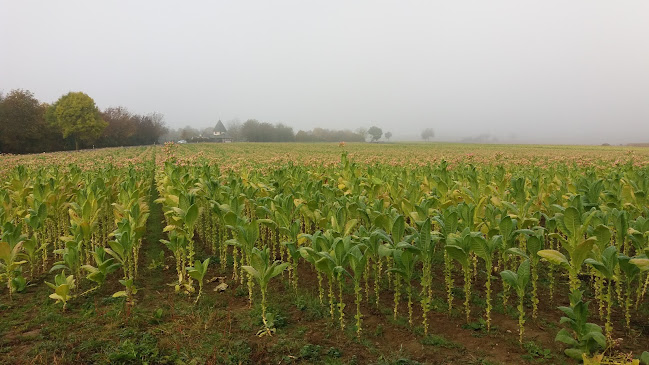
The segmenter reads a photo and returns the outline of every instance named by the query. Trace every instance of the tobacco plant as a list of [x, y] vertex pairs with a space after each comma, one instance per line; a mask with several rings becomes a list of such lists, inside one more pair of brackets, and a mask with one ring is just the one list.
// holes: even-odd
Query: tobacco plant
[[12, 293], [15, 289], [12, 285], [15, 276], [15, 273], [22, 264], [27, 262], [24, 260], [19, 260], [21, 248], [26, 237], [21, 234], [20, 227], [7, 222], [3, 227], [3, 232], [0, 238], [0, 268], [4, 269], [6, 277], [7, 287], [9, 291], [9, 298], [12, 299]]
[[470, 320], [470, 309], [471, 287], [471, 249], [475, 234], [470, 232], [469, 228], [466, 228], [461, 235], [456, 234], [452, 234], [447, 238], [447, 242], [445, 248], [450, 257], [460, 263], [464, 275], [464, 293], [465, 297], [464, 304], [464, 308], [467, 324]]
[[602, 278], [604, 280], [606, 280], [606, 292], [604, 297], [604, 292], [600, 290], [600, 295], [604, 298], [600, 298], [601, 303], [606, 303], [606, 320], [605, 329], [607, 337], [611, 337], [613, 329], [611, 318], [613, 300], [612, 295], [613, 288], [612, 284], [615, 279], [615, 275], [619, 260], [618, 259], [618, 252], [616, 246], [609, 246], [601, 253], [599, 258], [589, 258], [585, 260], [585, 263], [592, 266]]
[[568, 328], [561, 329], [554, 340], [564, 343], [570, 347], [564, 351], [566, 355], [576, 360], [580, 360], [598, 350], [606, 347], [606, 339], [602, 332], [601, 327], [593, 323], [588, 323], [589, 309], [588, 311], [589, 302], [582, 302], [582, 291], [573, 291], [570, 295], [570, 307], [558, 307], [566, 316], [561, 317], [560, 324], [567, 324]]
[[194, 279], [198, 281], [199, 285], [199, 291], [194, 303], [197, 303], [201, 296], [203, 287], [203, 282], [210, 262], [210, 258], [206, 258], [202, 263], [200, 260], [196, 260], [193, 267], [188, 267], [187, 270], [188, 274]]
[[489, 331], [491, 327], [491, 317], [492, 301], [491, 297], [492, 291], [491, 287], [493, 267], [493, 258], [496, 251], [502, 244], [502, 236], [496, 235], [488, 239], [485, 238], [481, 235], [474, 235], [472, 243], [472, 250], [475, 254], [477, 256], [483, 259], [485, 264], [486, 280], [485, 286], [486, 288], [486, 306], [485, 311], [487, 330]]
[[[408, 301], [408, 314], [409, 324], [413, 326], [412, 312], [412, 283], [415, 273], [415, 267], [420, 258], [421, 250], [416, 246], [400, 241], [392, 251], [392, 256], [394, 260], [394, 267], [389, 269], [389, 271], [398, 274], [405, 282]], [[395, 319], [398, 309], [398, 304], [400, 292], [400, 287], [395, 285], [395, 306], [394, 311]]]
[[567, 269], [569, 278], [569, 282], [571, 291], [579, 290], [580, 285], [580, 281], [578, 277], [584, 262], [589, 255], [596, 241], [596, 237], [583, 238], [587, 235], [589, 224], [596, 212], [592, 211], [588, 213], [581, 214], [575, 207], [571, 206], [556, 216], [559, 229], [567, 238], [559, 234], [552, 234], [549, 236], [558, 238], [561, 243], [564, 250], [568, 253], [568, 257], [556, 250], [539, 250], [537, 254], [552, 264], [561, 266]]
[[55, 292], [49, 296], [57, 302], [63, 302], [63, 310], [65, 310], [67, 303], [72, 297], [71, 292], [75, 287], [75, 280], [73, 275], [66, 276], [64, 271], [62, 270], [60, 274], [56, 275], [54, 284], [48, 282], [44, 282], [51, 288], [54, 289]]
[[242, 267], [244, 270], [250, 274], [252, 278], [258, 282], [262, 295], [261, 307], [262, 309], [262, 319], [264, 328], [258, 332], [258, 336], [271, 335], [276, 330], [273, 328], [272, 317], [270, 321], [267, 315], [267, 291], [268, 285], [271, 279], [279, 275], [288, 267], [289, 263], [282, 263], [279, 261], [271, 261], [270, 256], [269, 248], [262, 250], [256, 248], [253, 248], [250, 260], [250, 265], [246, 265]]
[[530, 279], [530, 263], [528, 259], [525, 259], [519, 266], [517, 271], [505, 270], [500, 273], [503, 281], [508, 283], [512, 287], [514, 288], [517, 294], [519, 301], [517, 308], [519, 313], [519, 343], [523, 345], [523, 338], [525, 319], [525, 311], [524, 307], [525, 291]]

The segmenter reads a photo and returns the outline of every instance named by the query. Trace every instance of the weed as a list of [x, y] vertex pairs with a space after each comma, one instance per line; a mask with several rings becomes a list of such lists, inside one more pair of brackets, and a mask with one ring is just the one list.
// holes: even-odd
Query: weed
[[301, 348], [300, 353], [300, 358], [310, 360], [315, 360], [319, 358], [321, 350], [321, 346], [319, 345], [307, 344]]
[[451, 341], [440, 335], [428, 335], [419, 341], [424, 345], [440, 347], [447, 348], [463, 348], [462, 345]]
[[554, 357], [549, 349], [545, 349], [535, 342], [534, 341], [524, 342], [523, 347], [528, 353], [522, 356], [522, 358], [528, 361], [533, 362], [531, 361], [539, 362], [547, 360], [550, 360]]
[[377, 337], [382, 337], [383, 335], [383, 326], [382, 324], [378, 324], [374, 332], [374, 336]]
[[342, 350], [336, 347], [330, 347], [327, 351], [326, 355], [330, 357], [336, 358], [340, 358], [342, 355]]

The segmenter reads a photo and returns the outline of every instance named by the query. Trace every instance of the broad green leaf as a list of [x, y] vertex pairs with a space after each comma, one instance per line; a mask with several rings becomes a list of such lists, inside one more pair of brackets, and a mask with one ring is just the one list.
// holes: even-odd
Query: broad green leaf
[[598, 246], [601, 248], [607, 247], [605, 246], [609, 244], [612, 235], [610, 229], [606, 226], [600, 224], [594, 229], [593, 234], [596, 237]]
[[499, 227], [501, 235], [506, 238], [510, 236], [513, 230], [514, 224], [512, 218], [508, 216], [505, 216], [500, 222]]
[[68, 284], [61, 284], [55, 289], [55, 293], [63, 298], [67, 298], [68, 294], [69, 294], [70, 288]]
[[649, 352], [647, 351], [644, 351], [640, 357], [640, 360], [642, 364], [649, 365]]
[[575, 348], [570, 348], [565, 350], [564, 351], [564, 352], [567, 356], [576, 360], [583, 360], [583, 356], [585, 353], [585, 352], [579, 349]]
[[568, 261], [564, 255], [558, 251], [554, 250], [540, 250], [539, 252], [538, 250], [538, 255], [555, 265], [569, 265]]
[[357, 223], [359, 221], [356, 219], [350, 219], [345, 225], [343, 235], [346, 236], [350, 235], [351, 233], [351, 232]]
[[430, 218], [427, 218], [422, 225], [420, 231], [420, 240], [421, 244], [426, 246], [430, 244], [431, 240], [431, 222]]
[[635, 258], [628, 261], [632, 264], [636, 265], [640, 270], [641, 271], [645, 271], [649, 270], [649, 259], [645, 259]]
[[524, 260], [519, 266], [518, 271], [517, 269], [518, 283], [518, 287], [522, 290], [524, 290], [529, 282], [530, 278], [530, 264], [529, 260]]
[[445, 247], [450, 257], [458, 261], [463, 267], [467, 267], [469, 265], [468, 256], [467, 254], [461, 247], [453, 245], [448, 245]]
[[274, 267], [270, 277], [272, 278], [275, 277], [283, 272], [289, 265], [289, 263], [285, 262], [286, 263], [282, 263]]
[[242, 270], [243, 269], [250, 274], [250, 275], [258, 280], [262, 279], [261, 278], [260, 272], [251, 266], [242, 266]]
[[579, 343], [578, 343], [566, 329], [561, 329], [558, 333], [555, 338], [555, 341], [561, 342], [566, 344], [570, 346], [578, 346]]
[[391, 223], [389, 217], [384, 214], [380, 214], [375, 218], [374, 223], [375, 226], [380, 228], [388, 232], [391, 228]]
[[197, 204], [194, 204], [190, 206], [190, 207], [187, 211], [185, 217], [185, 224], [189, 227], [193, 227], [198, 217], [199, 213], [199, 208]]
[[11, 264], [11, 250], [10, 246], [8, 242], [0, 242], [0, 259], [4, 260], [7, 265]]
[[517, 255], [524, 258], [529, 258], [527, 254], [524, 251], [517, 247], [513, 248], [509, 248], [506, 252], [512, 254]]
[[471, 243], [471, 250], [479, 257], [486, 260], [489, 256], [489, 252], [487, 250], [487, 240], [482, 237], [474, 237]]
[[581, 267], [585, 259], [588, 257], [592, 250], [592, 248], [596, 241], [595, 237], [590, 237], [577, 245], [574, 250], [572, 254], [571, 260], [573, 265], [577, 267]]
[[584, 261], [584, 263], [592, 266], [598, 271], [606, 278], [609, 278], [613, 275], [609, 271], [606, 265], [596, 260], [589, 258]]
[[163, 232], [167, 232], [178, 229], [178, 227], [174, 225], [167, 225], [163, 230]]
[[530, 236], [527, 241], [527, 249], [531, 254], [533, 257], [537, 256], [538, 251], [542, 249], [543, 245], [542, 239], [536, 236]]
[[399, 215], [395, 220], [392, 227], [392, 232], [391, 232], [393, 239], [394, 242], [397, 243], [401, 241], [403, 237], [405, 229], [405, 221], [403, 216]]
[[563, 216], [564, 224], [568, 231], [568, 236], [574, 236], [578, 233], [581, 226], [581, 217], [578, 210], [573, 207], [568, 207], [564, 212]]
[[518, 278], [517, 274], [510, 270], [505, 270], [500, 273], [502, 280], [509, 285], [513, 287], [517, 287], [518, 285]]

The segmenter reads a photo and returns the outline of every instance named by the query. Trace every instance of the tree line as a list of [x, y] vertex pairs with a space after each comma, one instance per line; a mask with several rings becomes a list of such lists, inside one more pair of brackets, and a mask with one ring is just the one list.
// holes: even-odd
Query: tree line
[[162, 114], [156, 113], [141, 115], [132, 113], [123, 107], [112, 107], [101, 111], [90, 96], [81, 92], [70, 92], [62, 96], [52, 104], [41, 102], [34, 97], [33, 93], [27, 90], [15, 89], [4, 95], [0, 93], [0, 153], [23, 154], [97, 147], [133, 146], [156, 143], [168, 131]]
[[[70, 92], [62, 96], [52, 104], [39, 102], [29, 90], [15, 89], [4, 95], [0, 92], [0, 153], [22, 154], [88, 148], [146, 145], [162, 141], [172, 141], [185, 140], [191, 142], [207, 142], [213, 139], [213, 127], [200, 130], [188, 126], [177, 130], [168, 130], [162, 114], [154, 113], [143, 115], [133, 113], [123, 107], [110, 107], [101, 111], [90, 96], [81, 92]], [[294, 132], [293, 128], [281, 123], [273, 124], [249, 118], [244, 124], [236, 120], [227, 123], [227, 134], [233, 140], [239, 142], [361, 142], [367, 141], [378, 142], [382, 137], [389, 141], [392, 136], [391, 132], [383, 133], [382, 129], [376, 126], [366, 129], [361, 127], [355, 130], [334, 130], [323, 128]], [[426, 128], [420, 136], [426, 141], [435, 136], [432, 128]]]
[[[348, 129], [342, 130], [334, 130], [317, 127], [309, 131], [300, 130], [295, 134], [292, 127], [280, 123], [273, 124], [266, 122], [260, 122], [255, 119], [250, 119], [243, 123], [233, 120], [226, 123], [227, 135], [235, 142], [352, 142], [377, 142], [383, 138], [389, 142], [393, 134], [389, 131], [385, 132], [377, 126], [373, 126], [368, 129], [361, 127], [353, 131]], [[187, 125], [186, 127], [172, 130], [162, 137], [161, 142], [184, 140], [191, 143], [208, 142], [213, 139], [214, 127], [208, 127], [200, 130]], [[422, 140], [429, 141], [436, 136], [433, 128], [424, 128], [420, 135]]]
[[[243, 123], [236, 120], [228, 121], [226, 127], [228, 136], [237, 142], [339, 142], [343, 141], [350, 142], [366, 142], [369, 136], [370, 141], [378, 141], [383, 135], [387, 141], [392, 135], [391, 131], [384, 134], [381, 129], [375, 126], [368, 129], [359, 128], [354, 131], [348, 130], [335, 130], [317, 127], [311, 130], [299, 130], [296, 134], [292, 127], [281, 123], [273, 124], [266, 122], [260, 122], [255, 119], [249, 119]], [[176, 130], [171, 130], [161, 140], [166, 141], [173, 141], [184, 140], [188, 142], [203, 142], [208, 141], [212, 138], [214, 127], [209, 127], [201, 130], [187, 126]]]

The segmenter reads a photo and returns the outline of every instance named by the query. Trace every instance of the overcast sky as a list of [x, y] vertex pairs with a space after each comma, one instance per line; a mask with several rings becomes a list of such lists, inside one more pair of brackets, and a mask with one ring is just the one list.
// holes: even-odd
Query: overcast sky
[[438, 140], [456, 140], [488, 133], [502, 141], [557, 143], [649, 142], [649, 1], [572, 0], [542, 1], [312, 1], [16, 1], [0, 0], [0, 90], [29, 89], [41, 101], [52, 102], [68, 91], [83, 91], [92, 96], [100, 108], [122, 105], [137, 113], [162, 112], [171, 128], [189, 125], [201, 128], [234, 118], [286, 123], [296, 130], [317, 127], [356, 129], [376, 125], [394, 134], [394, 139], [418, 138], [421, 129], [432, 126]]

